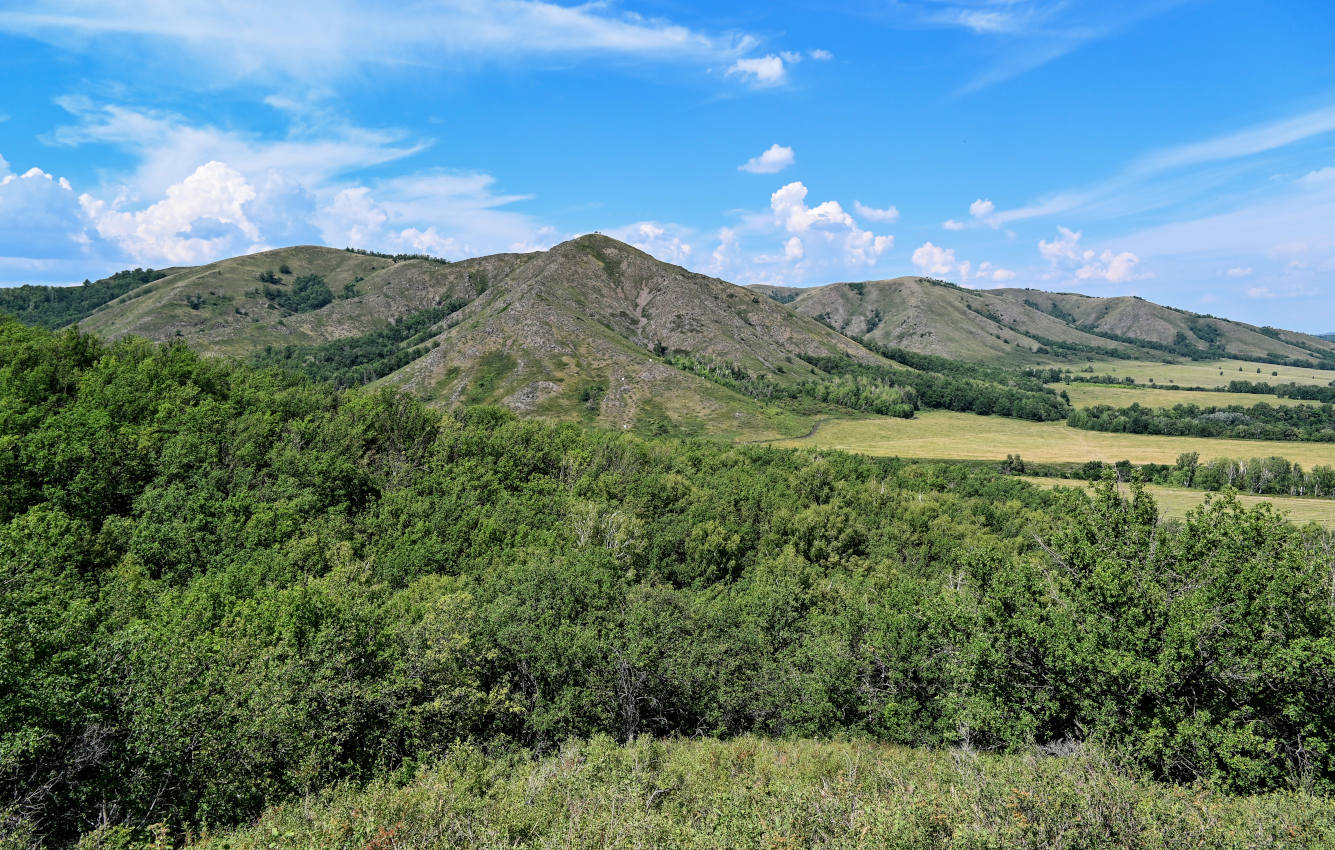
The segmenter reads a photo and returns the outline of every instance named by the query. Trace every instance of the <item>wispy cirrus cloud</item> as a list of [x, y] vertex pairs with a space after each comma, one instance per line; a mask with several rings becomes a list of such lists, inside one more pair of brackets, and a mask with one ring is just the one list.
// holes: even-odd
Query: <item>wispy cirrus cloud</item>
[[978, 38], [989, 55], [983, 68], [957, 91], [956, 95], [966, 95], [1006, 81], [1064, 56], [1091, 42], [1116, 35], [1145, 19], [1161, 13], [1188, 0], [1128, 0], [1116, 3], [1104, 3], [1097, 0], [992, 0], [903, 0], [893, 5], [893, 16], [902, 26], [965, 29]]
[[[1119, 171], [1107, 179], [1092, 186], [1060, 190], [1019, 207], [992, 211], [986, 220], [998, 226], [1026, 220], [1082, 211], [1089, 212], [1104, 208], [1121, 215], [1129, 210], [1140, 211], [1171, 205], [1213, 188], [1212, 181], [1230, 176], [1231, 172], [1225, 169], [1217, 175], [1200, 175], [1202, 167], [1236, 163], [1238, 168], [1246, 167], [1248, 158], [1281, 150], [1307, 140], [1335, 132], [1335, 106], [1325, 106], [1281, 119], [1204, 139], [1151, 151], [1130, 161]], [[1299, 182], [1314, 185], [1323, 182], [1321, 171], [1306, 174]]]
[[620, 12], [603, 3], [563, 4], [541, 0], [438, 0], [432, 3], [386, 4], [363, 0], [318, 4], [286, 0], [236, 0], [226, 3], [185, 0], [35, 0], [19, 8], [0, 10], [0, 31], [33, 38], [67, 49], [133, 52], [139, 62], [161, 61], [163, 56], [188, 57], [187, 71], [205, 70], [224, 79], [290, 80], [321, 84], [373, 67], [394, 69], [467, 66], [552, 58], [613, 57], [692, 64], [707, 68], [737, 68], [761, 85], [781, 83], [785, 68], [777, 56], [753, 56], [761, 40], [745, 32], [705, 32], [662, 18]]

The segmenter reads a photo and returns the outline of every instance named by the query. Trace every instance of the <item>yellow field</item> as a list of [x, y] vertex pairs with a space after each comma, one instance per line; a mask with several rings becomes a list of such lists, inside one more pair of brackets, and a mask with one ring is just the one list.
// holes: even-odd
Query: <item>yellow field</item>
[[1298, 368], [1237, 360], [1194, 361], [1175, 364], [1147, 361], [1099, 360], [1086, 365], [1093, 366], [1095, 375], [1112, 375], [1120, 378], [1130, 376], [1139, 384], [1146, 384], [1152, 377], [1157, 384], [1210, 387], [1226, 386], [1232, 380], [1262, 381], [1273, 384], [1283, 383], [1315, 384], [1324, 386], [1335, 380], [1335, 371]]
[[[1271, 503], [1295, 523], [1304, 524], [1310, 521], [1328, 528], [1335, 527], [1335, 500], [1330, 499], [1260, 496], [1240, 494], [1238, 499], [1248, 507], [1263, 502]], [[1197, 506], [1204, 501], [1207, 492], [1200, 490], [1147, 484], [1147, 490], [1155, 499], [1163, 516], [1174, 518], [1183, 518], [1188, 510]], [[1088, 486], [1086, 482], [1071, 480], [1022, 476], [1027, 481], [1045, 487], [1068, 486], [1083, 488]]]
[[1110, 462], [1126, 459], [1134, 463], [1174, 463], [1180, 453], [1198, 451], [1204, 461], [1215, 457], [1246, 458], [1279, 455], [1310, 468], [1315, 465], [1335, 465], [1335, 443], [1234, 440], [1107, 433], [1070, 428], [1063, 422], [1038, 423], [1000, 417], [941, 411], [926, 411], [909, 420], [888, 417], [840, 420], [823, 423], [811, 437], [775, 442], [776, 446], [829, 448], [882, 456], [949, 459], [1004, 460], [1007, 454], [1019, 454], [1027, 461], [1052, 462], [1100, 460]]
[[1220, 392], [1206, 392], [1186, 390], [1169, 390], [1146, 387], [1118, 387], [1079, 383], [1065, 384], [1058, 383], [1048, 385], [1058, 392], [1065, 390], [1075, 407], [1088, 407], [1101, 404], [1123, 407], [1136, 403], [1146, 407], [1170, 407], [1177, 404], [1195, 404], [1203, 406], [1221, 406], [1234, 405], [1251, 406], [1263, 402], [1273, 405], [1290, 405], [1303, 404], [1301, 400], [1277, 397], [1272, 395]]

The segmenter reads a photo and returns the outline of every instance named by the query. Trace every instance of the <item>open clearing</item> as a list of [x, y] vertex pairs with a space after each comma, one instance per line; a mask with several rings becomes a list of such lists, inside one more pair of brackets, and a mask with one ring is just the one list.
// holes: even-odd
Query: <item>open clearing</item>
[[1162, 362], [1108, 359], [1091, 361], [1085, 365], [1094, 367], [1094, 375], [1112, 375], [1119, 378], [1130, 377], [1138, 384], [1147, 384], [1151, 378], [1158, 384], [1185, 386], [1220, 387], [1233, 380], [1263, 381], [1271, 384], [1290, 383], [1328, 385], [1335, 380], [1335, 371], [1299, 368], [1239, 360], [1193, 361], [1167, 365]]
[[1180, 453], [1198, 451], [1203, 460], [1220, 457], [1237, 458], [1281, 456], [1310, 468], [1316, 465], [1335, 465], [1335, 443], [1238, 440], [1110, 433], [1074, 429], [1061, 422], [1038, 423], [1009, 418], [943, 411], [926, 411], [911, 419], [889, 418], [841, 419], [824, 423], [809, 437], [775, 442], [775, 446], [828, 448], [881, 456], [974, 460], [1004, 460], [1007, 454], [1019, 454], [1026, 460], [1045, 462], [1100, 460], [1110, 462], [1126, 459], [1134, 463], [1174, 463]]
[[[1328, 528], [1335, 527], [1335, 499], [1304, 498], [1239, 494], [1238, 499], [1248, 507], [1264, 502], [1270, 503], [1288, 516], [1291, 521], [1301, 524], [1311, 521]], [[1155, 499], [1162, 515], [1172, 518], [1183, 518], [1188, 510], [1204, 502], [1207, 492], [1202, 490], [1156, 485], [1147, 485], [1146, 489]], [[1070, 486], [1085, 489], [1089, 484], [1076, 480], [1021, 476], [1026, 480], [1043, 487]]]
[[1146, 407], [1170, 407], [1177, 404], [1194, 404], [1202, 406], [1218, 406], [1237, 405], [1249, 407], [1263, 402], [1272, 405], [1295, 405], [1305, 403], [1299, 399], [1281, 398], [1274, 395], [1183, 390], [1168, 390], [1137, 385], [1124, 387], [1082, 383], [1058, 383], [1048, 385], [1059, 392], [1065, 390], [1074, 406], [1083, 408], [1101, 404], [1123, 407], [1136, 403]]

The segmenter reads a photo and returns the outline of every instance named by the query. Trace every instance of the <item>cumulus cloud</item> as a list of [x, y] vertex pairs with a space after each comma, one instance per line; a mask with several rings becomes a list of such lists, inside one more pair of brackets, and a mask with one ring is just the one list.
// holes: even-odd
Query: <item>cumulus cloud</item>
[[858, 217], [868, 220], [885, 223], [895, 223], [899, 218], [900, 214], [897, 208], [893, 205], [883, 209], [871, 207], [863, 204], [859, 201], [854, 201], [854, 211]]
[[791, 147], [781, 146], [776, 143], [759, 155], [750, 159], [738, 167], [739, 170], [755, 174], [767, 174], [776, 173], [793, 165], [795, 161], [794, 151]]
[[941, 225], [945, 230], [952, 231], [959, 231], [965, 228], [964, 224], [954, 219], [948, 219]]
[[1253, 267], [1231, 267], [1226, 272], [1226, 276], [1233, 278], [1241, 278], [1250, 276], [1253, 272]]
[[827, 50], [818, 48], [807, 51], [810, 58], [816, 61], [828, 61], [833, 59], [833, 53]]
[[974, 274], [976, 279], [985, 279], [997, 283], [1001, 283], [1012, 280], [1016, 277], [1015, 272], [1011, 270], [997, 266], [990, 262], [985, 261], [980, 264]]
[[1136, 270], [1140, 261], [1138, 256], [1128, 251], [1116, 252], [1108, 248], [1100, 252], [1080, 246], [1081, 233], [1059, 225], [1057, 239], [1052, 241], [1040, 240], [1038, 244], [1039, 253], [1052, 267], [1054, 273], [1072, 276], [1077, 280], [1100, 280], [1113, 283], [1125, 282], [1151, 276]]
[[986, 219], [994, 212], [995, 206], [992, 201], [985, 199], [977, 199], [970, 205], [969, 210], [971, 216], [977, 219]]
[[245, 214], [244, 205], [256, 198], [256, 191], [240, 173], [221, 162], [211, 161], [200, 166], [188, 177], [168, 189], [165, 198], [140, 211], [123, 211], [86, 193], [79, 197], [81, 205], [101, 236], [115, 243], [137, 261], [165, 260], [174, 264], [203, 263], [231, 253], [241, 253], [259, 243], [260, 232]]
[[[428, 145], [392, 130], [371, 130], [349, 125], [335, 117], [283, 105], [293, 122], [289, 132], [271, 140], [190, 122], [174, 114], [92, 103], [86, 99], [70, 98], [60, 101], [76, 120], [52, 134], [57, 143], [72, 146], [107, 144], [129, 155], [137, 166], [75, 196], [65, 183], [66, 207], [61, 233], [85, 227], [86, 236], [107, 251], [107, 262], [126, 260], [151, 264], [204, 262], [262, 247], [312, 242], [455, 257], [548, 247], [557, 233], [511, 208], [529, 196], [498, 192], [492, 175], [436, 169], [406, 173], [394, 178], [366, 181], [349, 175], [409, 156]], [[52, 205], [29, 198], [21, 205], [0, 203], [0, 218], [6, 208], [30, 211], [5, 232], [18, 241], [36, 244], [33, 210]]]
[[[787, 184], [771, 195], [771, 208], [775, 223], [786, 232], [795, 236], [811, 235], [830, 246], [838, 246], [843, 263], [854, 266], [874, 264], [881, 255], [893, 247], [894, 239], [892, 235], [877, 235], [860, 227], [852, 216], [836, 201], [825, 201], [811, 208], [806, 202], [808, 190], [800, 181]], [[805, 250], [810, 250], [810, 240], [804, 240]]]
[[87, 245], [89, 237], [85, 232], [86, 223], [77, 198], [68, 180], [63, 177], [57, 178], [37, 167], [32, 167], [20, 174], [12, 173], [7, 162], [0, 156], [0, 256], [36, 258], [61, 258], [82, 250]]
[[954, 250], [942, 248], [928, 241], [915, 250], [911, 257], [912, 261], [923, 273], [935, 275], [943, 275], [950, 274], [958, 268]]
[[644, 221], [606, 231], [607, 235], [625, 242], [661, 260], [679, 265], [687, 265], [693, 257], [693, 246], [688, 240], [691, 236], [689, 229], [677, 224]]
[[949, 277], [964, 285], [983, 281], [994, 283], [1002, 283], [1014, 279], [1016, 275], [1013, 271], [1000, 267], [989, 261], [982, 262], [976, 266], [969, 260], [959, 260], [954, 249], [942, 247], [928, 241], [915, 250], [911, 257], [912, 261], [922, 274], [938, 277]]
[[743, 81], [757, 88], [771, 87], [780, 85], [786, 81], [786, 68], [783, 59], [777, 55], [771, 54], [763, 56], [738, 59], [726, 71], [727, 76], [737, 76]]

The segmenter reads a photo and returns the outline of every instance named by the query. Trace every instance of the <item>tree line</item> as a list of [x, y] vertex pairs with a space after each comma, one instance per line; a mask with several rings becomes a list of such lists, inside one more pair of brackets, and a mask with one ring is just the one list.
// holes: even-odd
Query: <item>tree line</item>
[[1325, 442], [1335, 441], [1335, 407], [1330, 404], [1280, 406], [1262, 402], [1253, 406], [1206, 406], [1186, 404], [1155, 408], [1142, 406], [1137, 403], [1124, 407], [1101, 405], [1071, 410], [1066, 421], [1071, 427], [1107, 432], [1244, 439]]

